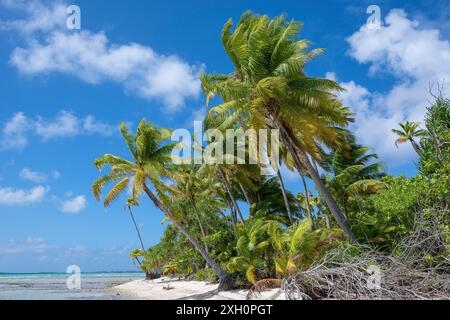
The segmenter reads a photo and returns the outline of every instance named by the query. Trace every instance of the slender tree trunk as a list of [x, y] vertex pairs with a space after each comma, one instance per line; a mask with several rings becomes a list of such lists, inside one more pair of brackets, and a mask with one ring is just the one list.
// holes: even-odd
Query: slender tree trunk
[[[140, 231], [136, 222], [134, 215], [130, 206], [128, 206], [129, 212], [131, 217], [137, 233], [141, 246], [141, 247], [144, 253], [146, 251], [145, 247], [143, 243], [143, 240], [141, 236]], [[138, 261], [139, 263], [139, 260]]]
[[238, 183], [240, 188], [246, 200], [249, 205], [252, 205], [252, 202], [249, 197], [247, 192], [244, 187], [239, 181]]
[[317, 190], [327, 205], [330, 211], [333, 215], [339, 225], [347, 235], [353, 242], [356, 242], [356, 238], [352, 231], [348, 225], [346, 220], [340, 211], [335, 201], [321, 179], [317, 171], [314, 169], [307, 156], [300, 148], [296, 148], [293, 140], [287, 132], [285, 127], [281, 125], [280, 129], [282, 133], [282, 137], [291, 154], [296, 165], [298, 171], [301, 172], [303, 165], [311, 178]]
[[136, 257], [136, 259], [139, 265], [141, 265], [141, 261], [140, 261], [139, 257]]
[[[194, 210], [195, 216], [201, 232], [202, 238], [204, 238], [206, 237], [206, 233], [204, 229], [203, 225], [201, 221], [199, 212], [194, 200], [191, 200], [192, 205]], [[209, 253], [208, 246], [205, 244], [204, 243], [205, 250], [208, 254]]]
[[304, 188], [306, 204], [307, 204], [306, 209], [308, 214], [308, 218], [310, 221], [312, 230], [315, 230], [315, 225], [313, 217], [310, 203], [309, 198], [309, 190], [306, 183], [305, 176], [300, 172], [299, 172], [301, 177], [302, 183]]
[[322, 209], [319, 206], [319, 214], [321, 215], [323, 214], [324, 216], [327, 229], [330, 229], [331, 228], [331, 224], [330, 219], [327, 213], [323, 213]]
[[144, 191], [148, 196], [157, 208], [161, 210], [171, 222], [191, 243], [195, 248], [202, 256], [205, 260], [211, 267], [214, 271], [218, 277], [220, 281], [219, 287], [219, 291], [228, 290], [232, 289], [234, 285], [234, 281], [232, 279], [222, 268], [219, 264], [215, 262], [212, 258], [205, 250], [198, 240], [187, 231], [184, 226], [175, 220], [169, 211], [152, 192], [148, 187], [148, 186], [144, 184]]
[[219, 169], [220, 174], [224, 182], [224, 184], [232, 202], [232, 203], [236, 210], [240, 218], [242, 223], [245, 224], [245, 219], [244, 219], [242, 214], [233, 194], [232, 193], [231, 187], [228, 180], [225, 175], [221, 169]]
[[293, 223], [293, 219], [291, 209], [290, 207], [288, 198], [284, 183], [280, 169], [278, 167], [277, 174], [279, 180], [282, 193], [286, 209], [288, 214], [289, 220], [291, 224]]
[[227, 205], [230, 209], [230, 214], [232, 225], [234, 236], [237, 241], [238, 237], [238, 236], [236, 228], [236, 216], [234, 212], [234, 208], [231, 204], [225, 194], [225, 199], [227, 203]]

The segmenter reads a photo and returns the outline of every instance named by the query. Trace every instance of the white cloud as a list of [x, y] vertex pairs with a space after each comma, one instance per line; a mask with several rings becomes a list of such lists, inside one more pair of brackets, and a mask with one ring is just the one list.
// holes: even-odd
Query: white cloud
[[21, 149], [28, 144], [28, 133], [32, 133], [40, 137], [42, 141], [47, 141], [52, 139], [85, 135], [96, 134], [104, 136], [111, 136], [117, 130], [117, 126], [113, 126], [98, 120], [94, 116], [90, 115], [83, 118], [78, 117], [70, 111], [61, 110], [54, 119], [48, 120], [38, 116], [34, 119], [26, 116], [23, 112], [16, 113], [10, 120], [5, 123], [0, 138], [0, 149]]
[[82, 195], [78, 196], [76, 196], [70, 199], [63, 202], [61, 206], [60, 210], [65, 213], [78, 213], [83, 210], [86, 206], [87, 200], [86, 202], [86, 197]]
[[[443, 38], [439, 30], [421, 28], [420, 23], [409, 19], [404, 11], [396, 9], [389, 12], [381, 29], [370, 29], [364, 26], [347, 39], [350, 45], [349, 54], [359, 62], [370, 64], [370, 75], [386, 73], [394, 77], [396, 81], [392, 88], [387, 92], [371, 92], [366, 88], [352, 81], [340, 83], [348, 90], [340, 96], [346, 105], [350, 106], [357, 115], [356, 122], [353, 128], [363, 143], [374, 148], [381, 156], [391, 164], [398, 165], [414, 160], [416, 156], [410, 146], [402, 146], [398, 149], [394, 146], [395, 136], [390, 129], [397, 127], [398, 123], [406, 120], [417, 121], [422, 121], [426, 110], [428, 94], [427, 89], [430, 82], [450, 81], [450, 42]], [[336, 75], [328, 73], [327, 77], [336, 79]], [[448, 86], [446, 94], [450, 93]]]
[[23, 12], [27, 15], [27, 19], [19, 19], [11, 21], [0, 21], [0, 30], [16, 30], [26, 35], [41, 31], [42, 32], [46, 32], [58, 27], [63, 27], [65, 23], [67, 15], [66, 14], [66, 10], [67, 6], [63, 4], [59, 1], [52, 4], [46, 5], [39, 1], [33, 0], [1, 0], [0, 4], [9, 9]]
[[[199, 97], [200, 91], [200, 82], [197, 76], [202, 67], [190, 65], [175, 55], [166, 56], [158, 53], [149, 47], [134, 43], [122, 45], [111, 43], [103, 31], [96, 33], [85, 30], [78, 32], [70, 32], [57, 22], [66, 20], [66, 16], [60, 17], [60, 6], [56, 5], [52, 7], [47, 6], [43, 12], [26, 9], [20, 9], [29, 17], [25, 20], [12, 21], [5, 24], [16, 27], [20, 32], [29, 34], [26, 46], [17, 48], [12, 52], [10, 61], [22, 74], [33, 75], [46, 74], [54, 72], [71, 75], [91, 84], [103, 83], [108, 81], [121, 84], [126, 91], [147, 99], [160, 99], [166, 104], [165, 111], [172, 112], [182, 107], [186, 99]], [[44, 12], [53, 12], [55, 16], [46, 23], [41, 22], [48, 13]], [[43, 35], [38, 36], [32, 32], [42, 31]]]
[[32, 170], [28, 168], [24, 168], [20, 171], [19, 175], [22, 179], [30, 181], [36, 183], [41, 183], [46, 181], [47, 177], [45, 174], [38, 172]]
[[4, 149], [8, 149], [12, 148], [19, 149], [23, 148], [28, 142], [26, 135], [26, 133], [29, 129], [28, 124], [28, 120], [24, 113], [20, 112], [14, 115], [11, 120], [7, 122], [4, 126], [2, 130], [2, 138], [0, 142], [0, 148]]
[[6, 205], [10, 206], [19, 205], [29, 205], [35, 203], [41, 202], [43, 200], [49, 189], [49, 188], [42, 186], [38, 186], [29, 190], [16, 189], [12, 188], [0, 188], [0, 205]]

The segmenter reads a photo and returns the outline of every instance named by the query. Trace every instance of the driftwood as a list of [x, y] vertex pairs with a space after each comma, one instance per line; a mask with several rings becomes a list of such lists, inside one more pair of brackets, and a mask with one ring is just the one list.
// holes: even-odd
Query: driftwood
[[[326, 299], [372, 299], [395, 300], [409, 300], [450, 299], [450, 286], [449, 235], [442, 226], [442, 221], [439, 225], [435, 222], [422, 220], [426, 222], [417, 223], [412, 234], [399, 241], [392, 254], [384, 254], [367, 247], [359, 245], [349, 245], [331, 250], [323, 258], [308, 269], [282, 281], [282, 287], [287, 299], [299, 300]], [[442, 257], [440, 262], [430, 262], [438, 253]], [[360, 253], [355, 255], [355, 251]]]

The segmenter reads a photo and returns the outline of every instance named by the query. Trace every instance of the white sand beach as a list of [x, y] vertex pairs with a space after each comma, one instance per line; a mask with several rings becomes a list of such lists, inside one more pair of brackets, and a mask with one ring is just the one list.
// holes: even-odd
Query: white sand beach
[[[218, 284], [210, 284], [206, 282], [177, 280], [168, 278], [162, 278], [153, 280], [135, 280], [114, 287], [113, 289], [119, 293], [135, 299], [150, 300], [245, 300], [249, 290], [237, 290], [222, 292], [217, 291]], [[273, 299], [280, 300], [284, 300], [284, 294], [280, 294], [279, 289], [270, 289], [260, 294], [255, 300], [269, 300]]]

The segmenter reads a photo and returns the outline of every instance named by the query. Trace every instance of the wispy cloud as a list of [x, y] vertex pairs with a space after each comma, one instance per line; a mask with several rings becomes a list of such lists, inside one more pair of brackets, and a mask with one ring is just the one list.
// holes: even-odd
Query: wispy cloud
[[98, 120], [91, 115], [81, 118], [77, 117], [73, 112], [63, 110], [57, 114], [54, 118], [49, 120], [38, 116], [34, 118], [30, 118], [22, 112], [16, 113], [10, 120], [5, 123], [0, 136], [0, 149], [23, 149], [28, 143], [28, 134], [30, 133], [39, 136], [43, 142], [53, 139], [95, 134], [105, 136], [111, 136], [117, 130], [118, 126], [114, 126]]
[[20, 171], [19, 175], [22, 179], [30, 181], [36, 183], [41, 183], [46, 181], [47, 180], [47, 176], [43, 173], [35, 171], [29, 168], [24, 168]]
[[6, 255], [29, 254], [43, 254], [52, 249], [60, 248], [56, 245], [50, 244], [42, 238], [38, 237], [28, 236], [24, 241], [18, 241], [12, 240], [5, 242], [0, 242], [0, 255]]
[[164, 110], [168, 112], [174, 112], [184, 105], [186, 99], [199, 97], [200, 91], [200, 82], [197, 75], [203, 67], [199, 65], [191, 65], [175, 55], [164, 55], [156, 52], [152, 48], [135, 43], [125, 44], [115, 44], [111, 43], [104, 32], [92, 32], [88, 30], [83, 30], [79, 32], [72, 32], [66, 29], [64, 25], [66, 18], [63, 4], [44, 5], [41, 1], [32, 1], [31, 8], [24, 4], [12, 8], [25, 14], [27, 18], [19, 20], [3, 22], [4, 30], [16, 30], [25, 37], [27, 45], [23, 47], [18, 47], [12, 52], [10, 61], [22, 74], [33, 75], [47, 74], [55, 72], [74, 76], [87, 83], [96, 84], [110, 81], [121, 84], [127, 92], [135, 94], [143, 98], [160, 100], [166, 105]]

